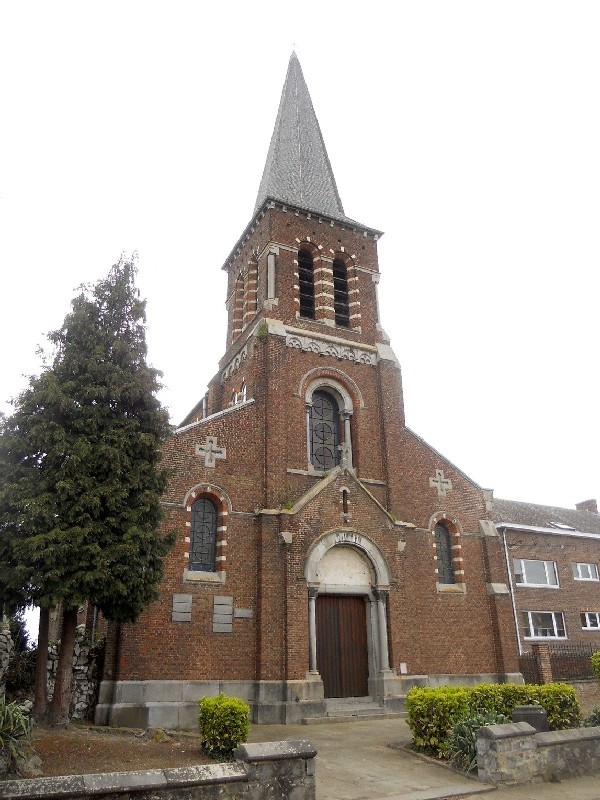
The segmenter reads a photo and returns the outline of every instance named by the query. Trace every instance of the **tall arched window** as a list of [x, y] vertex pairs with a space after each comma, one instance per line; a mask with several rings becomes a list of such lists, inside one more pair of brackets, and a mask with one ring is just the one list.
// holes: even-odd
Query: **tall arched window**
[[452, 555], [452, 541], [450, 531], [441, 523], [437, 523], [434, 530], [436, 549], [438, 576], [438, 582], [442, 584], [454, 584], [456, 581]]
[[314, 275], [313, 257], [308, 250], [300, 250], [298, 254], [299, 289], [300, 311], [300, 316], [315, 319]]
[[340, 463], [340, 452], [338, 448], [340, 441], [340, 417], [338, 403], [332, 395], [324, 391], [318, 390], [313, 393], [310, 411], [310, 457], [313, 468], [319, 471], [327, 471]]
[[214, 503], [206, 498], [200, 498], [193, 503], [191, 509], [191, 536], [189, 569], [193, 571], [214, 572], [215, 568], [217, 529], [217, 509]]
[[347, 267], [343, 260], [338, 258], [334, 260], [333, 265], [334, 297], [335, 323], [340, 326], [349, 327], [349, 303], [348, 288]]

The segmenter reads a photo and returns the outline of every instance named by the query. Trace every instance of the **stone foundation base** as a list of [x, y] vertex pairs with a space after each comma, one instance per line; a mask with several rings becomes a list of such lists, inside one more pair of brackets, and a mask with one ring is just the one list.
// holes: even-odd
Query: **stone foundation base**
[[[251, 709], [251, 721], [256, 724], [300, 724], [304, 718], [325, 717], [326, 711], [322, 682], [319, 675], [309, 673], [304, 680], [288, 681], [103, 681], [100, 686], [99, 699], [95, 714], [95, 724], [119, 727], [145, 728], [154, 727], [169, 729], [196, 730], [198, 722], [198, 699], [204, 696], [217, 696], [220, 692], [246, 700]], [[405, 694], [414, 686], [471, 685], [484, 682], [497, 683], [506, 682], [523, 683], [521, 673], [510, 674], [444, 675], [398, 676], [391, 671], [386, 671], [370, 683], [371, 697], [391, 713], [403, 712]]]
[[299, 724], [304, 717], [322, 716], [325, 712], [322, 681], [318, 677], [305, 680], [290, 681], [103, 681], [100, 686], [99, 699], [95, 714], [95, 725], [142, 728], [157, 727], [168, 729], [196, 730], [198, 725], [198, 699], [205, 696], [217, 696], [220, 692], [246, 700], [251, 709], [251, 721], [257, 724]]

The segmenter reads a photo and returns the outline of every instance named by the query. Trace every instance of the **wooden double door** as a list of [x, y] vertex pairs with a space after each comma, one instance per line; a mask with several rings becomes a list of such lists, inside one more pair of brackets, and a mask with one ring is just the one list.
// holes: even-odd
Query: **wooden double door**
[[316, 606], [317, 667], [324, 685], [325, 698], [346, 697], [363, 697], [368, 695], [368, 665], [366, 607], [364, 596], [328, 595], [318, 595]]

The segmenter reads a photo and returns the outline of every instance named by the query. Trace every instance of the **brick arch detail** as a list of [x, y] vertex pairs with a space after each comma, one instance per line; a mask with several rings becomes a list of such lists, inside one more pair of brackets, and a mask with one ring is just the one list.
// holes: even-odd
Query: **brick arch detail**
[[321, 259], [322, 246], [312, 241], [310, 237], [306, 237], [304, 240], [296, 239], [294, 247], [296, 254], [301, 250], [307, 250], [312, 255], [314, 262]]
[[[462, 553], [462, 544], [461, 539], [463, 532], [462, 525], [456, 516], [446, 511], [439, 511], [432, 515], [429, 521], [429, 529], [433, 536], [435, 527], [439, 523], [443, 524], [447, 529], [451, 536], [452, 560], [455, 575], [459, 583], [464, 583], [464, 561]], [[436, 546], [434, 541], [433, 546], [435, 552]], [[438, 570], [436, 565], [436, 575]]]
[[[228, 516], [231, 509], [231, 501], [227, 494], [222, 490], [210, 484], [203, 483], [195, 486], [186, 493], [184, 501], [186, 513], [186, 530], [191, 530], [191, 515], [192, 505], [195, 500], [206, 498], [213, 501], [217, 509], [217, 531], [215, 555], [215, 572], [222, 572], [226, 571], [227, 551], [227, 528]], [[186, 539], [191, 546], [191, 534]]]
[[[361, 409], [364, 408], [364, 402], [362, 394], [356, 382], [346, 374], [340, 370], [333, 368], [316, 367], [306, 372], [300, 379], [296, 396], [304, 398], [306, 402], [310, 402], [310, 397], [317, 385], [330, 386], [338, 389], [343, 398], [348, 397], [350, 401], [349, 411], [353, 410], [356, 406]], [[327, 383], [328, 379], [331, 383]]]

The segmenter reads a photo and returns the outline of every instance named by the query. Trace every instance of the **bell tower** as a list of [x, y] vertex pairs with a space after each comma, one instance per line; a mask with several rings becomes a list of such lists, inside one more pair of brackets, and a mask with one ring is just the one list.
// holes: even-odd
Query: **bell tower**
[[[315, 475], [345, 460], [355, 471], [361, 465], [387, 485], [386, 473], [395, 457], [384, 457], [388, 436], [403, 420], [399, 366], [379, 322], [377, 296], [379, 277], [377, 242], [382, 232], [349, 218], [345, 214], [323, 138], [296, 52], [291, 56], [252, 218], [222, 267], [228, 273], [226, 352], [220, 362], [220, 373], [211, 384], [205, 409], [195, 408], [184, 425], [222, 410], [243, 397], [269, 396], [264, 427], [278, 429], [278, 454], [267, 453], [264, 503], [277, 505], [290, 483], [284, 470]], [[325, 383], [317, 390], [317, 403], [302, 376], [321, 373]], [[257, 373], [257, 342], [269, 339], [268, 356]], [[369, 417], [363, 410], [365, 402], [358, 385], [369, 386]], [[315, 438], [327, 428], [332, 430], [326, 441], [318, 443]], [[379, 497], [387, 508], [391, 500], [388, 490]], [[291, 406], [300, 405], [300, 413], [290, 419]], [[275, 463], [282, 463], [278, 478], [273, 472]], [[390, 412], [388, 425], [380, 419]]]

